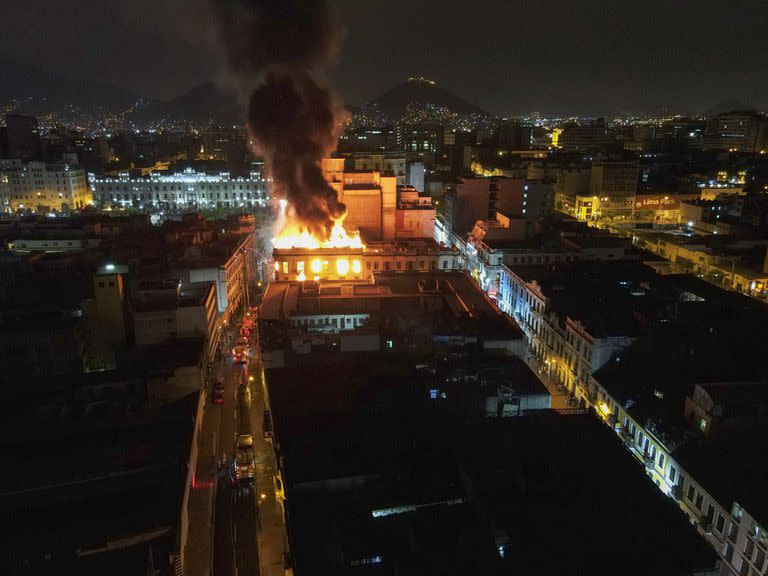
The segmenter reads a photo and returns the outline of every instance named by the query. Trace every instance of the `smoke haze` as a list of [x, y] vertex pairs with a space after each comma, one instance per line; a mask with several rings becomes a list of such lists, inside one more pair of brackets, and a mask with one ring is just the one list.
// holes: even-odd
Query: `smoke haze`
[[249, 102], [248, 126], [257, 153], [263, 156], [268, 175], [273, 179], [273, 193], [279, 198], [285, 198], [290, 206], [290, 212], [297, 224], [322, 239], [327, 239], [335, 220], [345, 213], [345, 206], [338, 201], [337, 193], [325, 182], [320, 165], [322, 159], [335, 149], [344, 109], [322, 79], [323, 71], [335, 54], [342, 35], [328, 3], [323, 0], [212, 0], [216, 14], [219, 33], [231, 69], [247, 84], [256, 85]]

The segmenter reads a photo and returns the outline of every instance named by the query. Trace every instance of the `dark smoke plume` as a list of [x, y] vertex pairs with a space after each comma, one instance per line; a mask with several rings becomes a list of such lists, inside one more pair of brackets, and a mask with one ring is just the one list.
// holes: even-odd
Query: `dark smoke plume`
[[250, 98], [248, 124], [257, 153], [263, 156], [268, 174], [272, 177], [274, 195], [288, 200], [300, 225], [324, 239], [328, 237], [335, 220], [345, 213], [345, 206], [338, 201], [337, 192], [326, 183], [320, 167], [321, 160], [335, 148], [343, 114], [341, 106], [333, 94], [318, 77], [335, 53], [341, 35], [331, 10], [325, 0], [212, 0], [218, 20], [220, 38], [224, 46], [230, 66], [237, 75], [257, 85]]

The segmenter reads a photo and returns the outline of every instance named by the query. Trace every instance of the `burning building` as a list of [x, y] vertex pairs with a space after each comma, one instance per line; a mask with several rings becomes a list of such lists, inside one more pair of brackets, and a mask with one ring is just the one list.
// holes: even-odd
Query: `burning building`
[[321, 247], [295, 247], [291, 246], [275, 247], [273, 253], [275, 281], [330, 280], [370, 280], [374, 274], [382, 273], [429, 272], [455, 270], [461, 269], [462, 265], [461, 254], [453, 248], [438, 245], [433, 239], [419, 238], [405, 242], [389, 241], [378, 241], [355, 246]]

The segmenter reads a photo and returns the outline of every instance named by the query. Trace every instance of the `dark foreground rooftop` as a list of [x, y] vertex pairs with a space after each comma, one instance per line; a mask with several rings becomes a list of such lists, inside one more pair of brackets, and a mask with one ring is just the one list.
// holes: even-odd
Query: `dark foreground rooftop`
[[167, 559], [174, 550], [187, 474], [198, 394], [194, 394], [150, 411], [121, 418], [87, 419], [54, 429], [45, 427], [22, 434], [4, 435], [3, 448], [9, 467], [0, 484], [0, 508], [4, 514], [5, 550], [15, 553], [3, 561], [4, 573], [115, 574], [143, 574], [151, 551], [158, 566], [167, 565]]

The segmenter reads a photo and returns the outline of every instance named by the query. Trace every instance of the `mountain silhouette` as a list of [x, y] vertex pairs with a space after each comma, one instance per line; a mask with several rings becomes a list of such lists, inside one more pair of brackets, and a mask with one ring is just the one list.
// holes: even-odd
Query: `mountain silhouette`
[[433, 81], [423, 78], [410, 78], [392, 88], [380, 96], [367, 103], [364, 107], [375, 107], [385, 114], [389, 118], [394, 121], [399, 120], [405, 116], [410, 108], [416, 107], [423, 108], [428, 106], [447, 109], [459, 115], [475, 114], [485, 116], [491, 116], [488, 113], [453, 93], [443, 88]]

